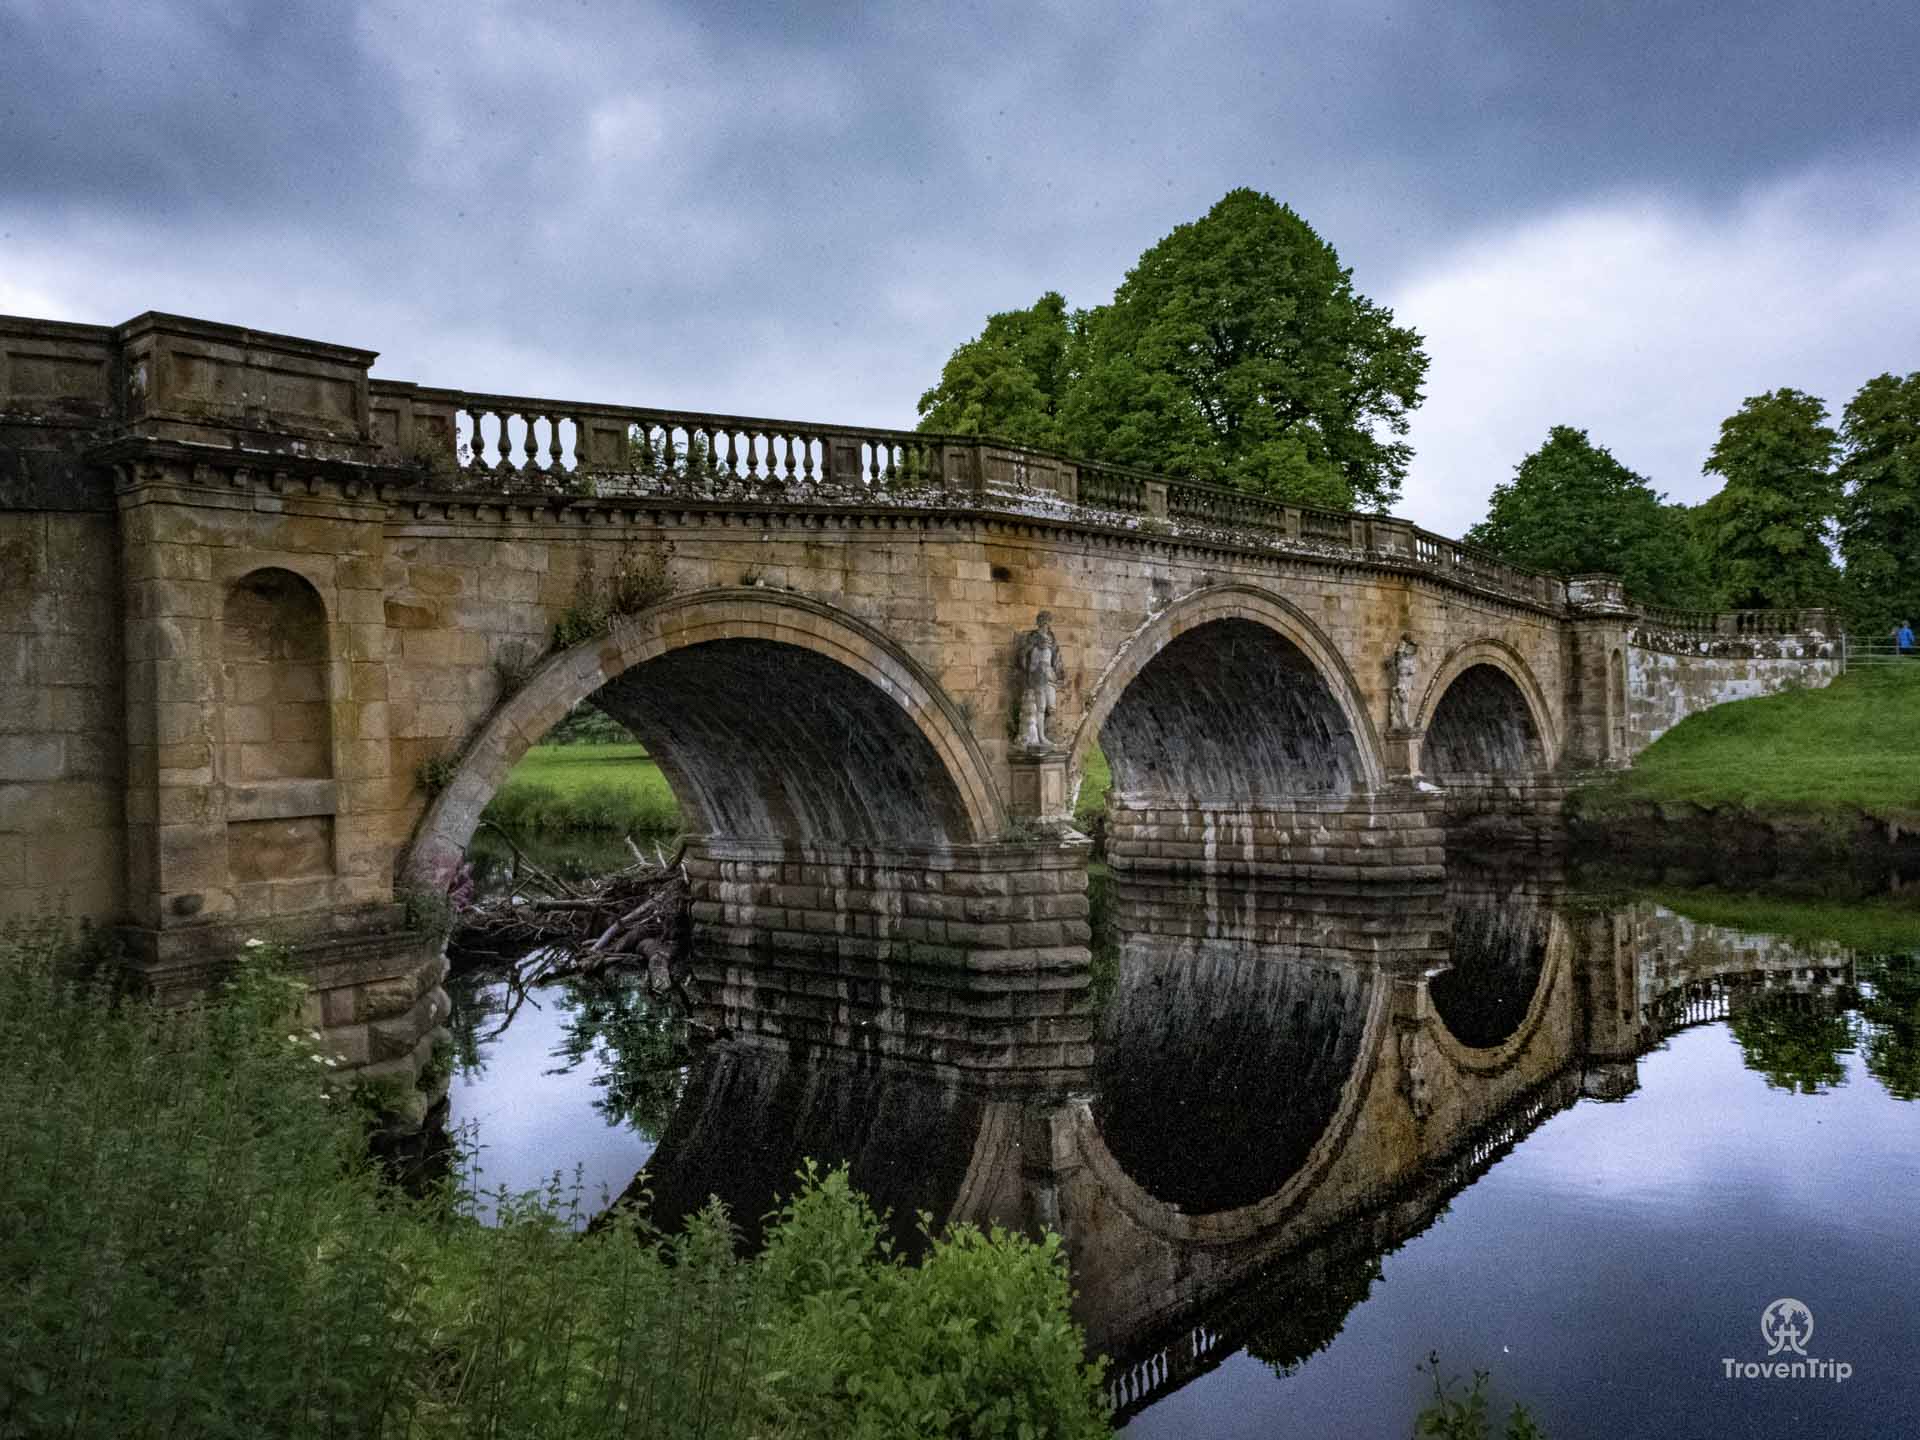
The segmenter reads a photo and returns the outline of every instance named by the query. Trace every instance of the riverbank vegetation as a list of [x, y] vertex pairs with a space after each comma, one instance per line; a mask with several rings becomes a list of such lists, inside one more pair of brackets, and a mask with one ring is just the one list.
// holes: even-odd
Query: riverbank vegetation
[[716, 1207], [671, 1237], [630, 1213], [580, 1240], [565, 1187], [502, 1201], [494, 1227], [467, 1219], [458, 1184], [414, 1200], [385, 1186], [366, 1156], [364, 1119], [316, 1035], [293, 1022], [301, 987], [263, 947], [216, 1001], [194, 1011], [160, 1011], [88, 976], [54, 927], [0, 933], [0, 1369], [0, 1435], [452, 1436], [1105, 1434], [1098, 1375], [1068, 1314], [1068, 1280], [1058, 1244], [957, 1226], [908, 1266], [881, 1244], [879, 1222], [841, 1172], [804, 1174], [756, 1256], [737, 1256], [728, 1216]]
[[1686, 805], [1776, 815], [1844, 819], [1866, 816], [1920, 823], [1920, 661], [1911, 661], [1911, 671], [1897, 665], [1854, 669], [1824, 688], [1796, 690], [1714, 706], [1681, 721], [1637, 757], [1631, 769], [1583, 790], [1576, 800], [1576, 814], [1591, 819], [1642, 805]]
[[680, 809], [663, 775], [642, 746], [631, 743], [575, 743], [532, 746], [492, 797], [483, 817], [516, 835], [604, 834], [664, 837], [677, 833], [683, 824]]

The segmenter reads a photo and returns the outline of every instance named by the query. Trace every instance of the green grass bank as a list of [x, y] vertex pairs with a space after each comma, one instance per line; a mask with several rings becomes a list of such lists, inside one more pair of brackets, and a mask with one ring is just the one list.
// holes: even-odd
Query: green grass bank
[[683, 827], [680, 808], [658, 767], [640, 744], [583, 744], [533, 746], [515, 767], [489, 803], [483, 817], [518, 835], [672, 835]]
[[1685, 719], [1643, 752], [1629, 770], [1585, 785], [1569, 800], [1568, 817], [1575, 850], [1645, 883], [1791, 890], [1811, 894], [1873, 894], [1920, 873], [1920, 660], [1910, 665], [1855, 669], [1829, 686], [1722, 704]]
[[1821, 689], [1804, 689], [1719, 705], [1684, 719], [1640, 755], [1630, 770], [1584, 791], [1581, 806], [1590, 815], [1635, 804], [1688, 805], [1783, 815], [1909, 817], [1920, 827], [1920, 660], [1906, 668], [1886, 666], [1853, 670]]

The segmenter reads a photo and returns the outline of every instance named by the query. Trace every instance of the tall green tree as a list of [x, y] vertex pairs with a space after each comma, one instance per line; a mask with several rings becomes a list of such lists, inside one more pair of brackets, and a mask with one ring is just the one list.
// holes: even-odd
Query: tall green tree
[[1746, 399], [1738, 412], [1722, 422], [1720, 434], [1702, 469], [1726, 482], [1698, 511], [1699, 534], [1708, 557], [1717, 603], [1739, 607], [1797, 607], [1826, 603], [1835, 597], [1839, 578], [1829, 545], [1840, 500], [1840, 483], [1833, 470], [1839, 442], [1821, 399], [1797, 390], [1786, 387]]
[[922, 394], [918, 403], [921, 431], [960, 435], [990, 435], [1042, 448], [1057, 448], [1062, 442], [1058, 413], [1067, 382], [1067, 353], [1073, 338], [1073, 320], [1062, 295], [1048, 291], [1031, 308], [992, 314], [981, 334], [956, 349], [943, 368], [939, 382]]
[[1567, 426], [1553, 426], [1546, 442], [1516, 465], [1514, 478], [1493, 488], [1487, 518], [1468, 531], [1467, 539], [1516, 564], [1560, 574], [1606, 572], [1621, 575], [1634, 598], [1657, 604], [1686, 606], [1709, 603], [1693, 545], [1692, 518], [1685, 506], [1671, 505], [1644, 479], [1590, 440], [1586, 431]]
[[1885, 373], [1868, 381], [1845, 406], [1841, 424], [1842, 458], [1837, 475], [1845, 491], [1841, 504], [1840, 533], [1850, 625], [1863, 638], [1877, 638], [1901, 619], [1920, 621], [1920, 371], [1900, 377]]
[[1384, 508], [1397, 499], [1412, 453], [1404, 439], [1409, 412], [1419, 404], [1428, 360], [1418, 332], [1394, 325], [1391, 311], [1357, 294], [1335, 250], [1290, 208], [1248, 188], [1231, 191], [1201, 219], [1178, 228], [1143, 254], [1107, 306], [1090, 312], [1064, 410], [1066, 438], [1074, 451], [1310, 503]]

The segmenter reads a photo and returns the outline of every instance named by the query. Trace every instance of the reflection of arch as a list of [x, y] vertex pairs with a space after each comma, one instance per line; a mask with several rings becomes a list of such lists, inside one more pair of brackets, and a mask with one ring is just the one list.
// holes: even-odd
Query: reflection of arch
[[[1490, 1034], [1474, 1034], [1458, 1013], [1450, 1017], [1467, 1034], [1459, 1035], [1450, 1027], [1445, 982], [1451, 975], [1459, 983], [1482, 983], [1487, 977], [1466, 965], [1433, 978], [1428, 987], [1433, 1004], [1433, 1023], [1429, 1030], [1443, 1056], [1457, 1071], [1484, 1076], [1505, 1070], [1526, 1050], [1541, 1026], [1556, 995], [1571, 975], [1571, 942], [1564, 919], [1557, 912], [1544, 917], [1545, 937], [1539, 941], [1537, 968], [1529, 961], [1520, 968], [1534, 970], [1535, 977], [1523, 1008], [1513, 1004], [1496, 1006], [1501, 1018], [1497, 1028], [1506, 1032], [1497, 1038]], [[1538, 924], [1531, 909], [1520, 910], [1521, 924], [1531, 931]], [[1497, 918], [1506, 907], [1495, 905], [1484, 912]], [[1494, 1043], [1467, 1043], [1482, 1040]]]
[[251, 571], [232, 584], [224, 601], [220, 634], [221, 728], [221, 780], [230, 785], [249, 785], [279, 781], [325, 779], [332, 775], [327, 615], [321, 596], [310, 582], [289, 570], [269, 567]]
[[[1076, 791], [1085, 757], [1118, 711], [1137, 722], [1127, 727], [1139, 745], [1104, 743], [1118, 794], [1130, 767], [1129, 748], [1150, 750], [1163, 731], [1178, 734], [1180, 741], [1163, 752], [1194, 757], [1193, 742], [1219, 732], [1221, 754], [1201, 753], [1184, 766], [1183, 782], [1202, 781], [1235, 760], [1225, 753], [1225, 737], [1268, 749], [1244, 754], [1227, 790], [1243, 805], [1272, 798], [1256, 792], [1261, 780], [1284, 787], [1288, 770], [1298, 771], [1299, 754], [1287, 754], [1288, 731], [1274, 721], [1289, 712], [1316, 732], [1309, 741], [1348, 788], [1375, 789], [1385, 777], [1379, 742], [1359, 685], [1336, 647], [1304, 612], [1279, 596], [1245, 585], [1208, 587], [1171, 604], [1128, 639], [1104, 671], [1071, 743], [1071, 791]], [[1244, 661], [1232, 673], [1248, 687], [1222, 711], [1212, 697], [1190, 691], [1194, 678], [1208, 676], [1207, 661], [1230, 648]], [[1149, 710], [1163, 705], [1169, 713], [1157, 718]]]
[[614, 708], [653, 747], [691, 820], [717, 834], [765, 834], [790, 841], [882, 845], [958, 843], [993, 838], [1004, 825], [1004, 810], [983, 757], [957, 709], [923, 668], [877, 629], [822, 602], [755, 589], [708, 590], [664, 603], [550, 659], [488, 719], [462, 756], [459, 770], [422, 816], [406, 869], [424, 880], [445, 880], [455, 869], [485, 805], [514, 763], [579, 701], [609, 685]]
[[1282, 958], [1261, 947], [1206, 942], [1165, 945], [1156, 938], [1129, 944], [1118, 991], [1108, 1003], [1095, 1063], [1093, 1112], [1105, 1146], [1142, 1190], [1187, 1214], [1208, 1215], [1252, 1205], [1279, 1191], [1306, 1164], [1349, 1092], [1374, 987], [1384, 984], [1374, 968]]
[[1221, 1245], [1253, 1238], [1269, 1231], [1308, 1199], [1340, 1156], [1370, 1087], [1389, 1025], [1393, 985], [1377, 981], [1368, 986], [1352, 1068], [1333, 1111], [1312, 1148], [1279, 1190], [1255, 1202], [1206, 1214], [1192, 1214], [1147, 1192], [1128, 1172], [1106, 1142], [1090, 1101], [1076, 1100], [1069, 1107], [1076, 1151], [1104, 1194], [1145, 1231], [1168, 1241]]
[[[1493, 758], [1501, 751], [1512, 764], [1465, 764], [1458, 769], [1512, 773], [1533, 769], [1550, 770], [1560, 761], [1561, 739], [1550, 705], [1526, 661], [1512, 646], [1495, 639], [1480, 639], [1456, 647], [1440, 665], [1426, 689], [1416, 714], [1416, 728], [1428, 733], [1422, 756], [1431, 761], [1436, 751], [1435, 726], [1440, 726], [1439, 745], [1443, 759], [1450, 746], [1449, 732], [1457, 724], [1469, 732], [1490, 723], [1500, 731], [1493, 750], [1470, 742], [1459, 747], [1461, 760], [1482, 751], [1476, 758]], [[1535, 752], [1529, 764], [1521, 759], [1527, 747]], [[1464, 681], [1468, 688], [1456, 691], [1456, 682]]]

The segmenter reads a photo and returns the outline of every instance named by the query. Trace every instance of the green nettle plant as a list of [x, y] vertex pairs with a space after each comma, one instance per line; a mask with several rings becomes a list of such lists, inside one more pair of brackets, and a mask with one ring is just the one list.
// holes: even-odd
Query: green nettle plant
[[739, 1255], [730, 1218], [717, 1204], [669, 1237], [629, 1210], [580, 1237], [579, 1186], [495, 1197], [496, 1225], [471, 1219], [474, 1167], [422, 1200], [387, 1188], [366, 1155], [364, 1123], [318, 1035], [294, 1022], [304, 990], [277, 949], [257, 943], [219, 997], [191, 1011], [162, 1011], [91, 977], [58, 925], [0, 930], [0, 1437], [434, 1437], [1104, 1435], [1099, 1365], [1086, 1362], [1058, 1244], [958, 1226], [935, 1239], [917, 1266], [890, 1253], [877, 1218], [841, 1172], [804, 1171], [756, 1256]]

